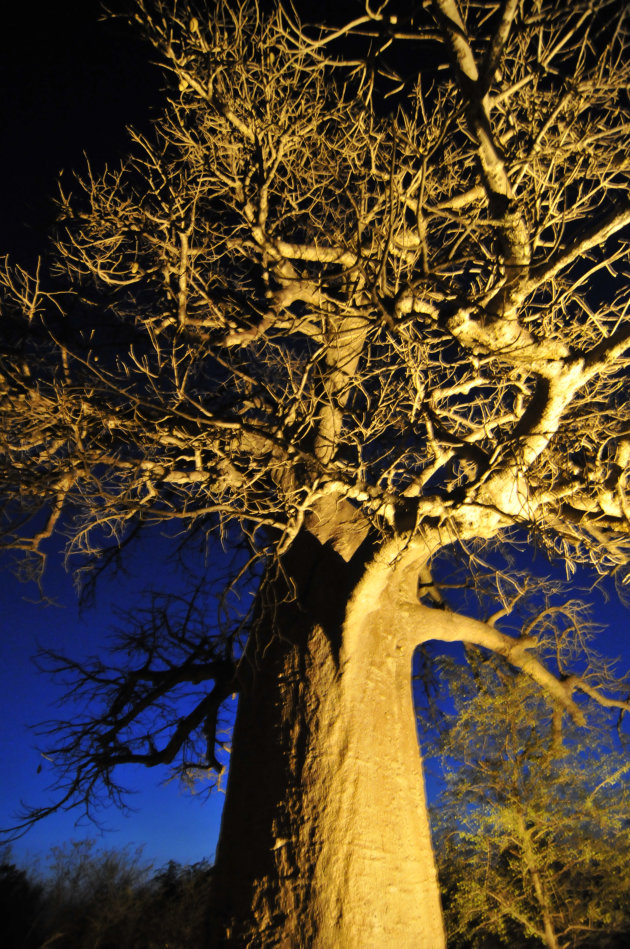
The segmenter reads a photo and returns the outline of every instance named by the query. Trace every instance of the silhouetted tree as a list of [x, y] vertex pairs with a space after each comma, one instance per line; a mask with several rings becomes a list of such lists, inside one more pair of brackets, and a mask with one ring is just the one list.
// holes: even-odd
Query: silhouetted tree
[[40, 945], [42, 898], [42, 886], [30, 879], [25, 871], [19, 868], [4, 855], [0, 867], [0, 924], [2, 932], [2, 945], [7, 949], [34, 949]]
[[129, 850], [98, 849], [93, 840], [77, 840], [52, 848], [44, 886], [45, 898], [44, 920], [46, 935], [43, 945], [61, 947], [65, 949], [135, 949], [143, 944], [137, 935], [148, 907], [144, 889], [148, 879], [149, 868], [141, 863], [140, 852], [133, 853]]

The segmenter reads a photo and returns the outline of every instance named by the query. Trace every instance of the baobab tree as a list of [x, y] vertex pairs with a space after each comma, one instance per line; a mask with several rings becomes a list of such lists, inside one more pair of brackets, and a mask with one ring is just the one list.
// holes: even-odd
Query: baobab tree
[[[221, 767], [216, 724], [227, 696], [239, 694], [213, 893], [214, 940], [236, 946], [441, 947], [444, 938], [414, 719], [410, 669], [415, 648], [429, 640], [470, 643], [503, 656], [546, 689], [559, 708], [582, 721], [585, 700], [625, 705], [621, 695], [579, 672], [545, 663], [534, 619], [518, 634], [507, 623], [516, 597], [505, 592], [511, 552], [525, 541], [572, 566], [583, 563], [622, 582], [627, 564], [630, 413], [622, 395], [630, 345], [628, 259], [630, 119], [627, 20], [617, 3], [550, 0], [460, 3], [454, 0], [358, 6], [346, 24], [309, 28], [281, 10], [219, 2], [213, 9], [138, 0], [135, 15], [166, 67], [171, 91], [152, 137], [134, 134], [127, 164], [79, 179], [75, 192], [61, 191], [57, 240], [50, 258], [51, 284], [7, 266], [3, 274], [2, 484], [4, 537], [38, 571], [53, 533], [65, 532], [69, 562], [98, 570], [147, 525], [175, 527], [179, 540], [213, 536], [238, 553], [225, 591], [256, 591], [249, 609], [200, 626], [191, 610], [176, 629], [162, 603], [128, 635], [122, 665], [74, 667], [104, 700], [92, 718], [72, 721], [55, 760], [68, 766], [61, 806], [90, 799], [100, 779], [115, 794], [114, 768], [128, 762], [188, 769]], [[492, 542], [498, 607], [488, 618], [449, 607], [444, 565], [452, 556], [474, 579]], [[184, 715], [171, 700], [183, 684], [198, 690]]]

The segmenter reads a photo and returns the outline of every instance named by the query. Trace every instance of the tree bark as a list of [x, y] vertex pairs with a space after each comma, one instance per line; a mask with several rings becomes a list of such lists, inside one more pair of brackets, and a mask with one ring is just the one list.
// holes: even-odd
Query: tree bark
[[412, 647], [398, 636], [384, 569], [378, 581], [366, 581], [332, 549], [304, 533], [283, 565], [298, 594], [295, 599], [279, 596], [279, 580], [267, 614], [250, 641], [234, 734], [228, 786], [215, 869], [212, 946], [342, 949], [439, 949], [445, 945], [438, 886], [429, 828], [411, 688]]

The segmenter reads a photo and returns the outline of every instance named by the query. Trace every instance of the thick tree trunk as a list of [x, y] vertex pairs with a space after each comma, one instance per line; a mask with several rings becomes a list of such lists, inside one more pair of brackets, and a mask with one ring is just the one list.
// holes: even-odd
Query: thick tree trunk
[[399, 639], [384, 583], [353, 582], [351, 565], [306, 534], [293, 552], [288, 568], [298, 593], [297, 600], [272, 608], [250, 652], [246, 680], [239, 702], [225, 808], [217, 855], [214, 913], [220, 932], [214, 938], [214, 945], [334, 949], [440, 949], [444, 944], [440, 903], [426, 808], [411, 689], [412, 649]]

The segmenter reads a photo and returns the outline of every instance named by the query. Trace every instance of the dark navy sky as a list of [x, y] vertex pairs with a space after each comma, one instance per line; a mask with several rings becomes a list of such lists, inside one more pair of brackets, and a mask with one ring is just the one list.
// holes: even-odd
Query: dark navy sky
[[[26, 0], [12, 6], [11, 16], [3, 17], [0, 62], [0, 159], [2, 174], [0, 201], [0, 254], [8, 250], [19, 258], [39, 250], [43, 238], [54, 217], [49, 198], [56, 192], [56, 180], [61, 170], [84, 170], [86, 153], [97, 169], [120, 158], [126, 150], [128, 124], [147, 128], [151, 109], [160, 105], [160, 73], [150, 65], [148, 52], [122, 20], [101, 21], [100, 0]], [[125, 0], [114, 0], [106, 5], [115, 10], [124, 9]]]
[[[24, 2], [14, 13], [13, 23], [4, 22], [0, 63], [0, 256], [8, 252], [18, 262], [28, 266], [44, 246], [45, 234], [54, 217], [50, 200], [59, 171], [84, 168], [84, 150], [97, 170], [106, 162], [115, 163], [126, 151], [125, 125], [147, 128], [150, 113], [160, 105], [160, 74], [149, 64], [147, 51], [123, 24], [99, 24], [98, 0], [60, 0], [53, 2]], [[154, 554], [139, 552], [130, 576], [104, 581], [99, 587], [96, 606], [80, 614], [71, 580], [53, 558], [45, 589], [58, 600], [59, 607], [38, 606], [36, 591], [23, 588], [6, 568], [8, 560], [0, 558], [0, 826], [7, 825], [21, 798], [32, 804], [47, 804], [45, 789], [51, 777], [48, 763], [35, 748], [36, 738], [27, 726], [62, 713], [52, 705], [62, 694], [29, 660], [40, 645], [79, 656], [98, 651], [114, 621], [112, 607], [132, 607], [137, 592], [146, 586], [170, 582], [170, 572]], [[160, 787], [165, 772], [146, 769], [129, 769], [127, 784], [139, 792], [131, 799], [136, 812], [128, 816], [110, 810], [104, 818], [111, 829], [98, 840], [104, 846], [144, 845], [145, 856], [159, 866], [172, 858], [188, 864], [213, 855], [222, 800], [221, 794], [206, 801], [182, 791], [175, 782]], [[91, 824], [75, 827], [76, 814], [48, 818], [14, 846], [14, 856], [19, 862], [67, 839], [99, 835]], [[630, 614], [613, 598], [607, 604], [597, 595], [595, 617], [607, 628], [600, 645], [603, 652], [630, 655]]]

